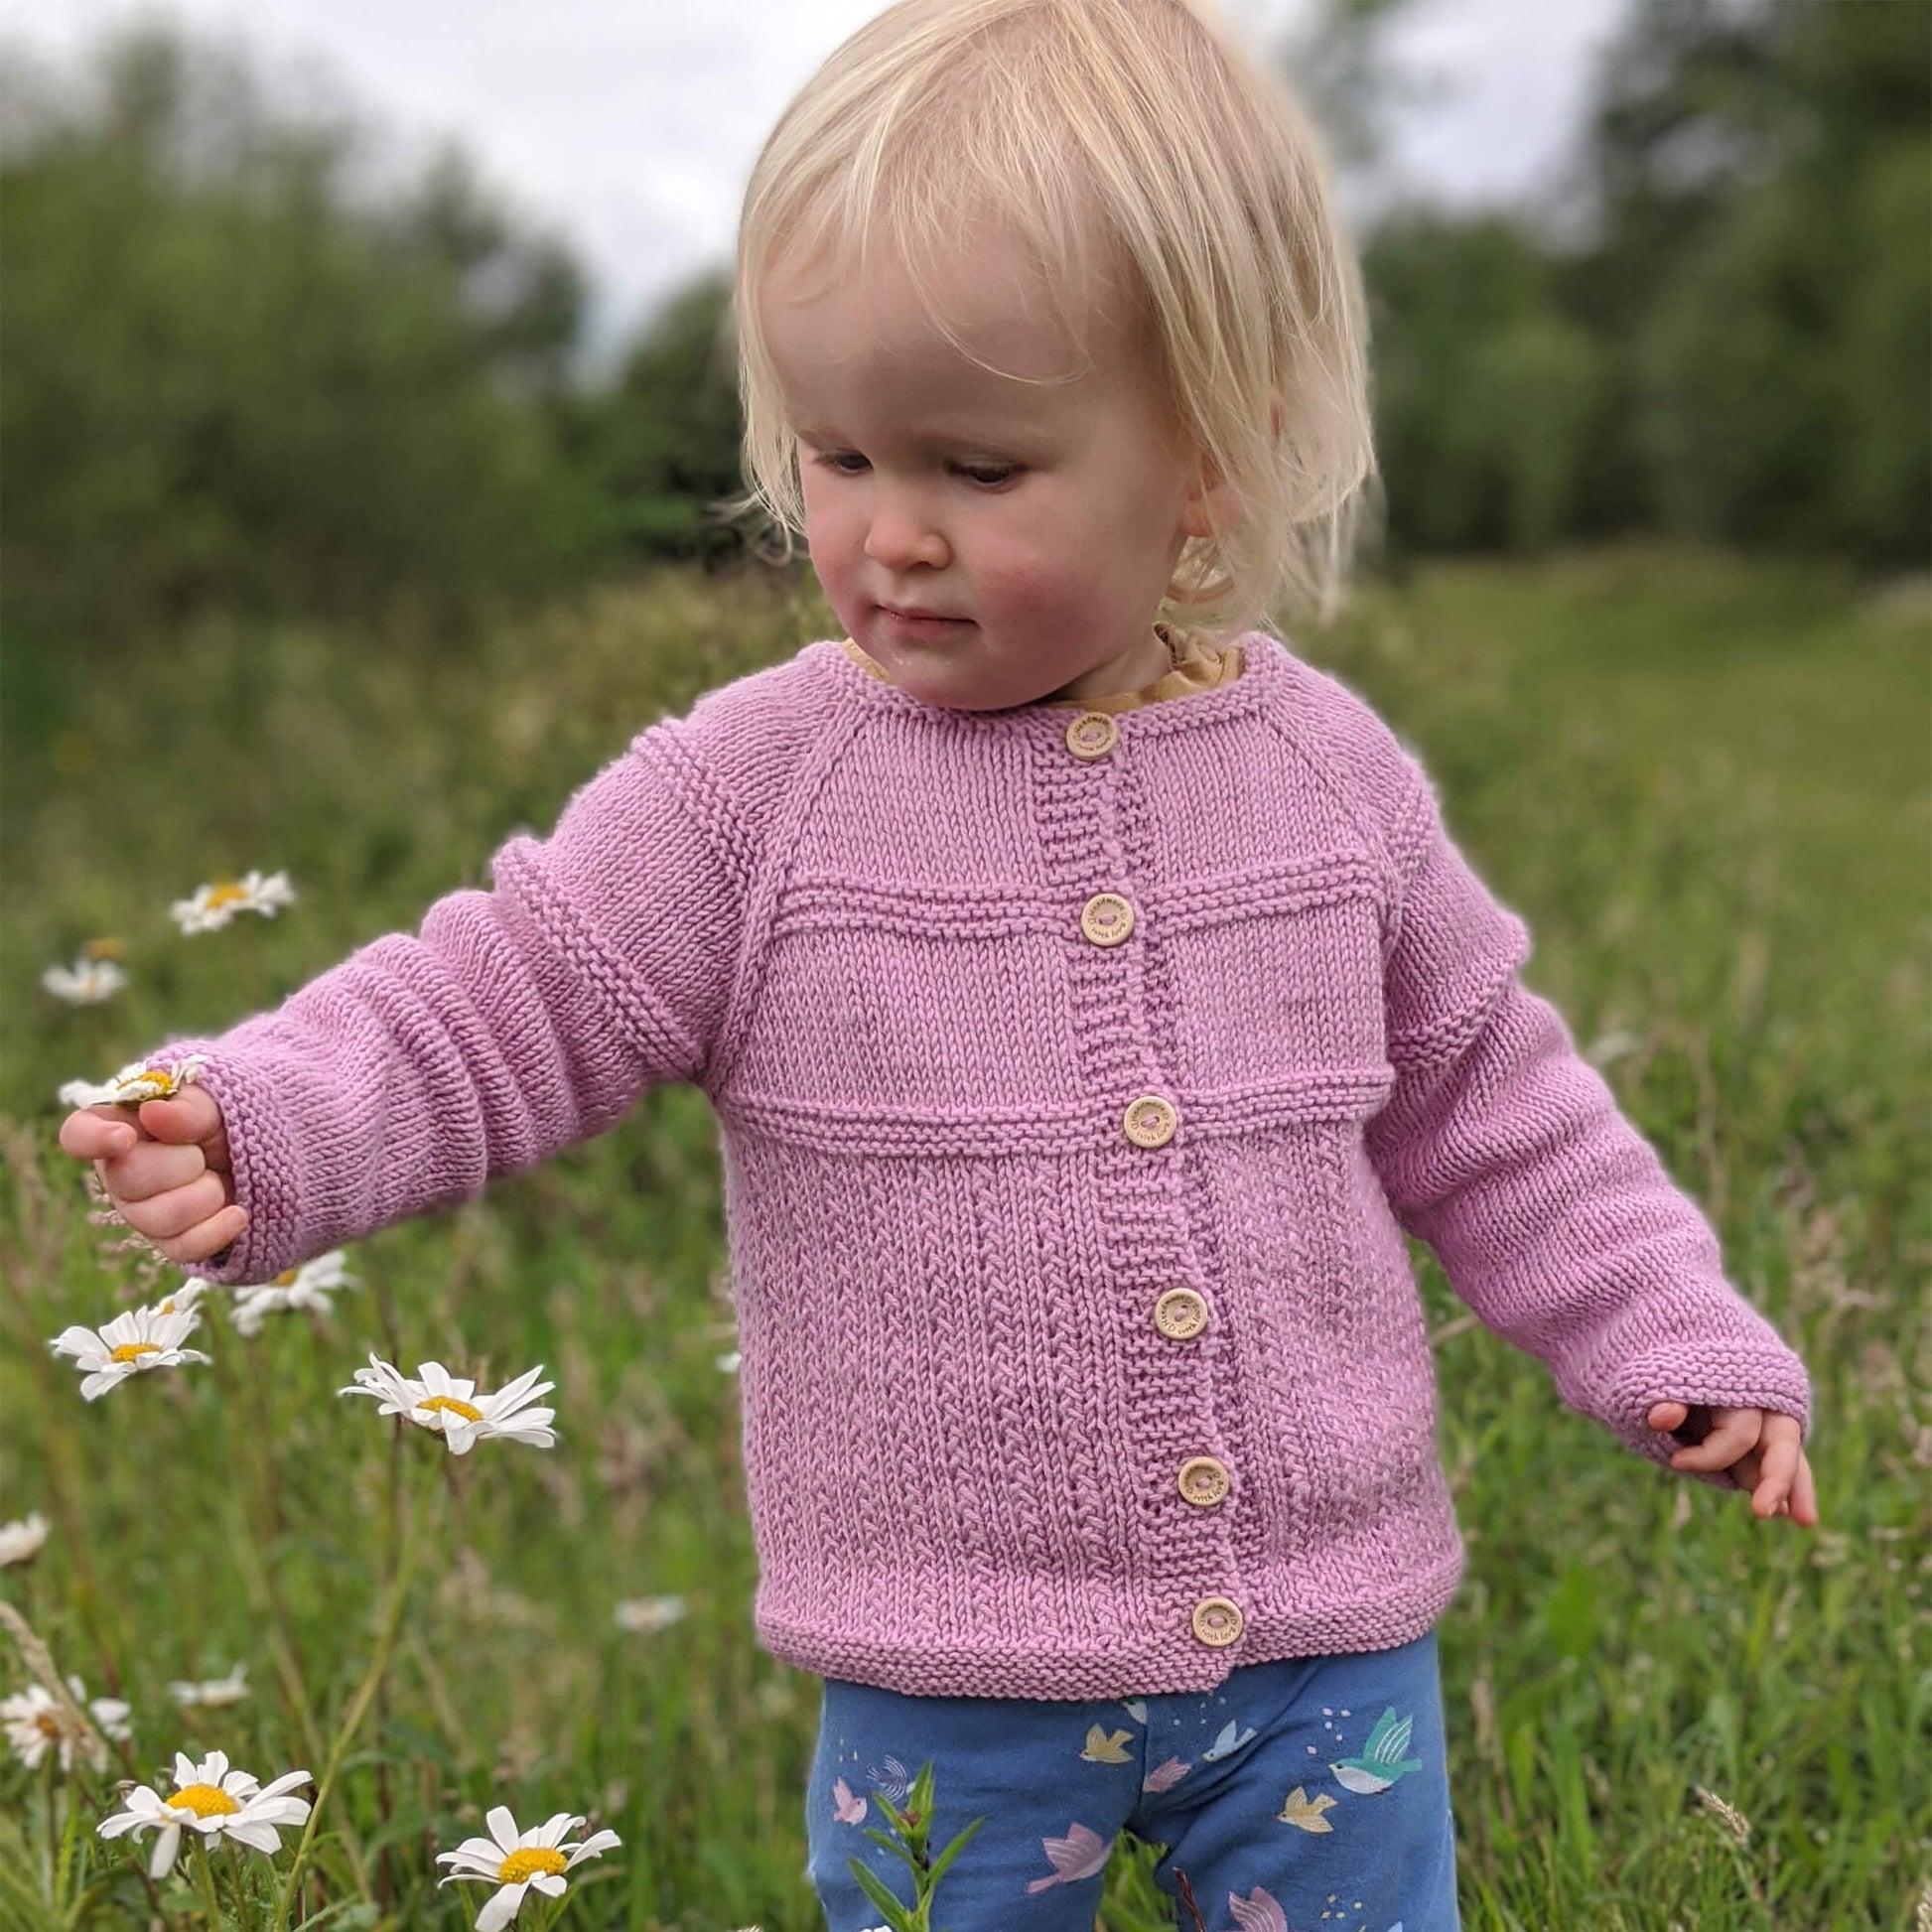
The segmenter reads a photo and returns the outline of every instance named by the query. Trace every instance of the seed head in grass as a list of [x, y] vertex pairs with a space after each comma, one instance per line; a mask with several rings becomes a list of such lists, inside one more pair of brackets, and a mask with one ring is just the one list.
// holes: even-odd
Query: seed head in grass
[[1695, 1787], [1702, 1808], [1709, 1814], [1718, 1819], [1726, 1827], [1739, 1846], [1747, 1845], [1752, 1829], [1749, 1821], [1737, 1810], [1712, 1792], [1701, 1786]]

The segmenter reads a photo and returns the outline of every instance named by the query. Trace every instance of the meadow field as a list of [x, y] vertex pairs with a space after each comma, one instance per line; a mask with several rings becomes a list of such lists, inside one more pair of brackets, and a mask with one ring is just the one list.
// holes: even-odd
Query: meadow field
[[[244, 1337], [217, 1290], [193, 1340], [213, 1360], [137, 1375], [90, 1404], [48, 1338], [178, 1289], [181, 1275], [94, 1217], [82, 1169], [56, 1149], [63, 1081], [99, 1080], [169, 1036], [213, 1032], [277, 1000], [457, 886], [486, 885], [488, 855], [516, 829], [547, 830], [568, 795], [656, 716], [837, 627], [807, 572], [739, 580], [668, 570], [439, 655], [307, 629], [208, 624], [106, 670], [52, 652], [9, 656], [3, 839], [7, 943], [0, 973], [3, 1521], [45, 1515], [46, 1544], [0, 1572], [0, 1598], [86, 1692], [130, 1707], [103, 1767], [0, 1761], [0, 1927], [262, 1925], [468, 1928], [487, 1891], [434, 1882], [488, 1810], [581, 1814], [621, 1844], [573, 1869], [561, 1923], [575, 1932], [814, 1932], [801, 1808], [819, 1686], [757, 1645], [718, 1159], [709, 1105], [688, 1085], [653, 1089], [619, 1128], [441, 1214], [355, 1244], [331, 1314], [277, 1313]], [[1723, 1238], [1728, 1275], [1807, 1356], [1821, 1528], [1753, 1521], [1744, 1499], [1645, 1463], [1558, 1402], [1546, 1370], [1479, 1327], [1418, 1245], [1442, 1384], [1441, 1447], [1470, 1550], [1466, 1582], [1441, 1628], [1465, 1925], [1473, 1932], [1932, 1932], [1932, 613], [1924, 587], [1644, 545], [1525, 565], [1438, 564], [1363, 592], [1333, 627], [1290, 634], [1374, 703], [1426, 759], [1458, 842], [1537, 940], [1527, 971]], [[151, 1839], [100, 1840], [118, 1785], [217, 1749], [264, 1781], [300, 1766], [316, 1776], [300, 1899], [279, 1897], [304, 1831], [283, 1830], [281, 1851], [146, 1876]], [[484, 1441], [468, 1456], [337, 1393], [373, 1352], [409, 1372], [434, 1359], [491, 1389], [541, 1362], [555, 1383], [556, 1447]], [[289, 873], [294, 905], [187, 936], [169, 904], [247, 869]], [[1099, 1922], [1110, 1932], [1173, 1925], [1149, 1878], [1153, 1851], [1122, 1844]], [[107, 939], [130, 982], [102, 1005], [68, 1006], [41, 988], [41, 971]], [[178, 1707], [168, 1688], [240, 1666], [248, 1695], [233, 1703]], [[0, 1696], [28, 1691], [33, 1647], [1, 1635]]]

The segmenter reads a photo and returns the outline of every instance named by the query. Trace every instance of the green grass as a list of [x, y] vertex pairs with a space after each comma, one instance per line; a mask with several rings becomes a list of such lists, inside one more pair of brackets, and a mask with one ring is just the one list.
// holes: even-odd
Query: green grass
[[[620, 1128], [455, 1210], [363, 1241], [330, 1324], [289, 1317], [246, 1344], [216, 1315], [208, 1368], [143, 1378], [89, 1406], [43, 1340], [72, 1319], [96, 1323], [158, 1279], [90, 1222], [79, 1171], [54, 1149], [60, 1081], [107, 1072], [167, 1036], [230, 1025], [466, 884], [515, 827], [548, 827], [569, 792], [654, 716], [834, 626], [808, 579], [782, 589], [666, 574], [429, 665], [309, 632], [206, 632], [102, 679], [35, 671], [3, 775], [7, 932], [0, 1041], [6, 1515], [43, 1508], [56, 1530], [36, 1565], [0, 1572], [0, 1587], [87, 1687], [134, 1703], [135, 1745], [108, 1775], [148, 1777], [191, 1739], [268, 1776], [321, 1762], [370, 1658], [399, 1489], [435, 1474], [403, 1635], [327, 1811], [318, 1866], [328, 1898], [355, 1898], [358, 1867], [393, 1925], [468, 1926], [429, 1858], [478, 1830], [486, 1805], [593, 1813], [623, 1849], [579, 1870], [571, 1926], [806, 1932], [820, 1921], [801, 1866], [817, 1680], [766, 1657], [750, 1627], [755, 1566], [743, 1495], [719, 1176], [711, 1111], [693, 1088], [654, 1090]], [[1932, 1192], [1929, 1188], [1932, 626], [1833, 576], [1639, 548], [1519, 569], [1458, 564], [1374, 593], [1302, 649], [1360, 689], [1424, 755], [1471, 862], [1537, 937], [1527, 976], [1601, 1060], [1622, 1105], [1721, 1232], [1729, 1275], [1803, 1351], [1814, 1374], [1821, 1531], [1754, 1522], [1742, 1500], [1643, 1463], [1557, 1402], [1545, 1371], [1466, 1319], [1427, 1251], [1415, 1250], [1438, 1340], [1445, 1455], [1470, 1551], [1466, 1584], [1441, 1628], [1465, 1924], [1471, 1928], [1910, 1929], [1932, 1858]], [[564, 1440], [548, 1453], [486, 1443], [459, 1468], [334, 1393], [371, 1347], [408, 1367], [430, 1356], [496, 1379], [549, 1362]], [[166, 906], [220, 871], [289, 869], [301, 900], [278, 919], [184, 939]], [[69, 1011], [39, 990], [39, 971], [102, 932], [119, 935], [134, 984], [104, 1009]], [[46, 1785], [10, 1762], [0, 1770], [0, 1866], [33, 1889], [47, 1841]], [[1167, 1926], [1145, 1848], [1124, 1847], [1108, 1884], [1108, 1932]], [[164, 1686], [245, 1660], [258, 1694], [229, 1712], [178, 1717]], [[613, 1629], [618, 1598], [682, 1593], [687, 1617], [652, 1637]], [[131, 1858], [85, 1853], [126, 1872], [104, 1924], [150, 1909]], [[1750, 1821], [1745, 1842], [1698, 1798], [1701, 1786]], [[172, 1879], [161, 1902], [192, 1924], [192, 1893]], [[80, 1792], [86, 1822], [109, 1808], [98, 1778]], [[0, 1691], [25, 1680], [1, 1644]]]

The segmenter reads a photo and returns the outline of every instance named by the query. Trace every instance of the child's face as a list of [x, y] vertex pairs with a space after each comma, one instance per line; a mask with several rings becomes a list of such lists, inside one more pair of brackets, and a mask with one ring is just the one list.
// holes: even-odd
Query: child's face
[[[762, 315], [799, 450], [809, 553], [828, 600], [852, 638], [900, 688], [930, 704], [973, 710], [999, 709], [1053, 695], [1076, 698], [1132, 689], [1160, 675], [1170, 662], [1152, 623], [1186, 534], [1208, 534], [1219, 493], [1192, 489], [1193, 474], [1169, 444], [1111, 317], [1095, 316], [1087, 332], [1095, 366], [1073, 382], [1042, 386], [989, 372], [955, 349], [922, 318], [908, 277], [896, 265], [874, 269], [867, 283], [809, 284], [780, 266]], [[1049, 376], [1076, 366], [1077, 351], [1038, 304], [1029, 311], [1016, 257], [995, 245], [962, 249], [938, 303], [956, 331], [980, 357], [1021, 376]], [[884, 607], [914, 607], [962, 620], [924, 637], [904, 628]]]

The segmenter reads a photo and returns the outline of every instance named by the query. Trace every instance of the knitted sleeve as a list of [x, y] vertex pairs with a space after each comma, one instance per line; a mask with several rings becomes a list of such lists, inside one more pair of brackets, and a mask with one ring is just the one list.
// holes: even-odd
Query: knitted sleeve
[[189, 1273], [215, 1283], [256, 1284], [315, 1254], [479, 1192], [484, 1183], [612, 1127], [651, 1083], [702, 1077], [729, 993], [747, 884], [743, 844], [717, 786], [695, 760], [674, 719], [650, 728], [569, 799], [549, 839], [512, 835], [492, 857], [492, 890], [460, 889], [432, 903], [417, 932], [380, 936], [268, 1011], [213, 1038], [178, 1040], [146, 1057], [170, 1064], [191, 1051], [207, 1057], [200, 1076], [224, 1115], [236, 1199], [251, 1218], [237, 1241]]
[[1559, 1013], [1515, 977], [1531, 946], [1526, 925], [1491, 896], [1447, 833], [1430, 779], [1405, 751], [1389, 838], [1399, 888], [1385, 972], [1388, 1056], [1397, 1074], [1391, 1096], [1367, 1129], [1367, 1149], [1401, 1225], [1435, 1250], [1454, 1291], [1492, 1330], [1547, 1362], [1566, 1404], [1607, 1425], [1635, 1451], [1664, 1462], [1682, 1443], [1647, 1427], [1646, 1410], [1656, 1402], [1758, 1407], [1792, 1416], [1809, 1432], [1809, 1384], [1801, 1361], [1723, 1276], [1717, 1235], [1694, 1202], [1672, 1184], [1654, 1149], [1621, 1114], [1602, 1076], [1579, 1054]]

